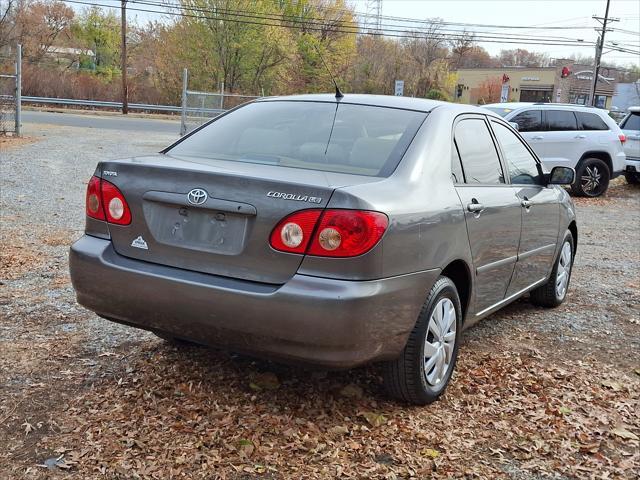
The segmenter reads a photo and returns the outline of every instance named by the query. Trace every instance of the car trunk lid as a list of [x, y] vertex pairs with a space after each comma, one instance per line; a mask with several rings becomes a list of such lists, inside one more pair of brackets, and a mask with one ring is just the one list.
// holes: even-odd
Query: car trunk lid
[[[335, 187], [344, 182], [346, 175], [329, 175], [325, 172], [227, 161], [200, 163], [159, 155], [152, 157], [135, 158], [127, 161], [105, 162], [101, 165], [103, 178], [116, 185], [128, 202], [132, 215], [132, 222], [125, 226], [110, 224], [109, 229], [115, 250], [121, 255], [150, 262], [206, 273], [280, 285], [295, 274], [304, 255], [280, 252], [271, 248], [269, 242], [271, 231], [281, 219], [292, 212], [304, 209], [325, 207]], [[362, 182], [376, 179], [361, 177]]]

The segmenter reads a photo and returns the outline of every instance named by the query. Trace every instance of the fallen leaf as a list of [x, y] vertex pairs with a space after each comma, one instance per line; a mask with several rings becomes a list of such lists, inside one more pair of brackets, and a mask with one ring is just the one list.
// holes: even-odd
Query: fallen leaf
[[424, 456], [432, 458], [438, 458], [440, 456], [440, 452], [434, 449], [428, 448], [423, 450], [422, 450], [421, 454]]
[[257, 391], [268, 390], [275, 390], [279, 388], [280, 384], [278, 377], [274, 373], [270, 372], [267, 372], [256, 375], [252, 380], [249, 385], [250, 388]]
[[361, 414], [371, 426], [376, 427], [383, 425], [387, 423], [387, 418], [382, 414], [374, 412], [362, 412]]
[[32, 426], [29, 422], [25, 422], [21, 425], [24, 426], [25, 435], [27, 435], [33, 431], [34, 429], [33, 424]]
[[345, 397], [350, 398], [363, 398], [363, 392], [362, 388], [357, 385], [353, 384], [349, 384], [341, 389], [340, 394]]
[[621, 391], [624, 387], [624, 385], [618, 382], [616, 382], [612, 380], [603, 380], [601, 383], [603, 386], [611, 389], [615, 391]]
[[329, 429], [329, 433], [333, 434], [334, 435], [342, 435], [347, 434], [349, 433], [349, 429], [345, 426], [335, 426]]
[[621, 426], [611, 430], [611, 433], [622, 438], [633, 440], [639, 440], [640, 438], [636, 435], [625, 428]]

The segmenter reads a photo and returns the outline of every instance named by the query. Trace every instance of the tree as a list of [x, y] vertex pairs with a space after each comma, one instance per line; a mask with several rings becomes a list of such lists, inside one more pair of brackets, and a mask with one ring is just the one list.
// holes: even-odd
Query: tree
[[509, 67], [513, 66], [520, 67], [543, 67], [548, 66], [550, 62], [547, 54], [532, 52], [525, 49], [517, 48], [519, 49], [507, 50], [501, 50], [498, 59], [501, 67]]
[[73, 22], [72, 32], [79, 46], [87, 52], [93, 51], [95, 60], [86, 57], [87, 66], [94, 67], [97, 72], [109, 75], [120, 71], [119, 63], [120, 49], [120, 20], [113, 11], [105, 11], [98, 7], [92, 7], [86, 10]]
[[502, 88], [502, 81], [500, 77], [490, 77], [483, 81], [478, 88], [472, 89], [471, 93], [472, 103], [475, 98], [475, 102], [481, 105], [499, 102]]
[[[4, 18], [0, 27], [0, 37], [9, 44], [14, 43], [20, 43], [23, 47], [23, 57], [32, 62], [37, 62], [46, 54], [59, 38], [63, 32], [68, 31], [74, 16], [73, 10], [64, 3], [59, 1], [16, 2], [15, 4], [8, 0], [7, 11], [13, 8], [13, 13], [0, 14], [0, 19]], [[6, 21], [8, 25], [4, 25]]]
[[453, 65], [455, 68], [459, 68], [467, 54], [473, 51], [475, 47], [475, 35], [472, 33], [468, 33], [466, 30], [449, 42], [451, 48], [451, 52], [453, 56]]

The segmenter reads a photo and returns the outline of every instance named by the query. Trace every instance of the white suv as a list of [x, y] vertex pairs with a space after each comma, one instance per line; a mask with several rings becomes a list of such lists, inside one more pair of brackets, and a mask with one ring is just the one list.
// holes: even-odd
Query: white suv
[[629, 184], [640, 184], [640, 106], [629, 107], [629, 112], [625, 118], [621, 121], [620, 126], [627, 139], [624, 147], [626, 155], [626, 163], [625, 176]]
[[606, 110], [578, 105], [545, 103], [498, 103], [484, 106], [490, 110], [517, 125], [520, 132], [540, 158], [547, 170], [557, 166], [573, 167], [576, 171], [576, 180], [571, 186], [573, 192], [578, 195], [593, 197], [601, 195], [607, 190], [610, 180], [622, 174], [625, 169], [625, 153], [623, 147], [626, 137]]

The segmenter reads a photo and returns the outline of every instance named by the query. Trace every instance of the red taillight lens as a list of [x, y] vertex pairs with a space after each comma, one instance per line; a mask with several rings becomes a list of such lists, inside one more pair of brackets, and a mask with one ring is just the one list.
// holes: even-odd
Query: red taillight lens
[[86, 212], [88, 216], [111, 223], [123, 225], [128, 225], [131, 221], [131, 213], [128, 205], [124, 197], [117, 187], [111, 183], [107, 181], [94, 176], [90, 180], [87, 188], [86, 205]]
[[124, 197], [117, 187], [109, 182], [103, 179], [101, 185], [103, 205], [108, 223], [111, 223], [123, 225], [128, 225], [131, 221], [131, 215], [129, 207]]
[[310, 209], [296, 212], [288, 216], [281, 220], [271, 233], [270, 240], [271, 247], [277, 250], [286, 252], [304, 254], [311, 239], [316, 223], [322, 212], [322, 209]]
[[328, 257], [351, 257], [361, 255], [372, 249], [381, 239], [388, 225], [388, 217], [381, 212], [340, 209], [331, 209], [324, 211], [320, 209], [310, 209], [293, 213], [281, 220], [272, 232], [270, 238], [270, 246], [276, 250], [294, 253]]
[[321, 218], [312, 242], [307, 252], [309, 255], [335, 257], [351, 257], [361, 255], [372, 249], [381, 239], [388, 226], [388, 217], [381, 212], [353, 210], [330, 209], [325, 211]]
[[622, 144], [624, 144], [626, 142], [626, 138], [625, 134], [621, 134], [623, 133], [619, 134], [619, 139]]
[[86, 212], [87, 216], [103, 221], [106, 220], [101, 200], [100, 183], [101, 182], [100, 178], [93, 176], [90, 180], [87, 186], [86, 199]]

